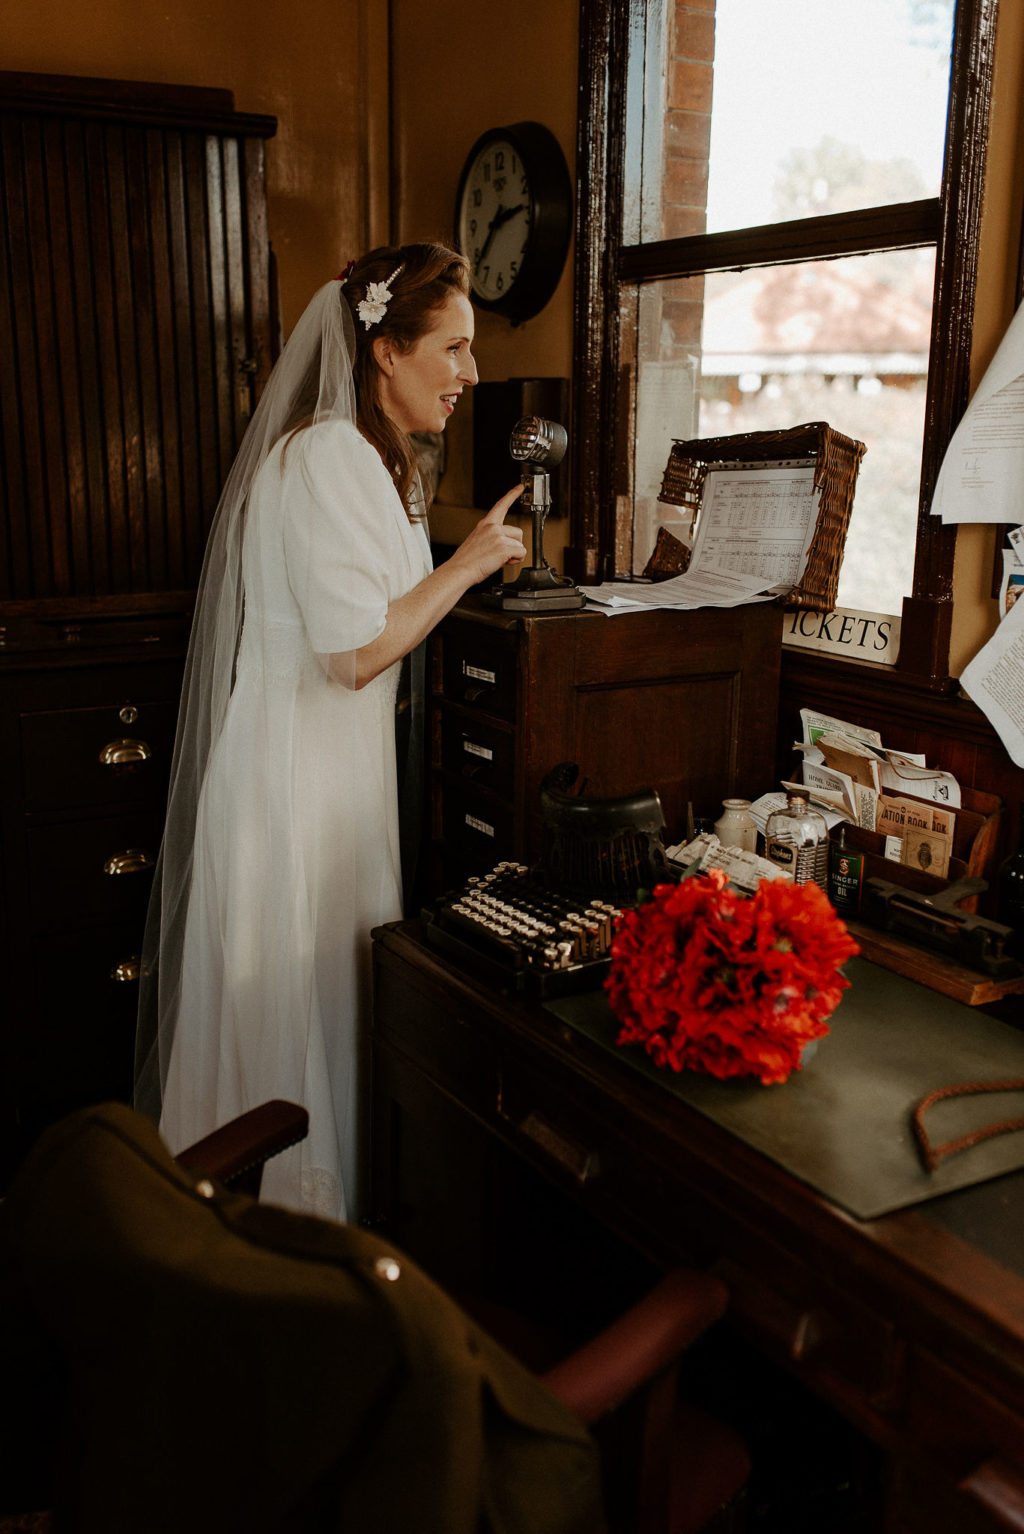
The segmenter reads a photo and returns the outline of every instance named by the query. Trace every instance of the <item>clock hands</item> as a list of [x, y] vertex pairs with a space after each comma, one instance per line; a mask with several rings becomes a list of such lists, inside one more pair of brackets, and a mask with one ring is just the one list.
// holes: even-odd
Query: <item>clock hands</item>
[[478, 271], [498, 230], [519, 212], [526, 211], [526, 203], [520, 204], [507, 208], [500, 204], [494, 216], [490, 222], [485, 240], [474, 266], [474, 270]]

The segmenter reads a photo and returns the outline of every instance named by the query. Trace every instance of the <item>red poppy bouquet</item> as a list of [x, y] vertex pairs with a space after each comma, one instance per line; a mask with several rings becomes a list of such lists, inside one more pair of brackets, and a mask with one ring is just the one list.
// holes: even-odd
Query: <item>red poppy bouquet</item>
[[805, 1045], [829, 1032], [826, 1021], [849, 983], [839, 972], [841, 964], [860, 951], [819, 886], [764, 879], [750, 897], [731, 889], [720, 869], [655, 888], [650, 901], [620, 916], [611, 948], [611, 972], [606, 982], [611, 1006], [621, 1025], [617, 1044], [639, 1043], [659, 1066], [700, 1071], [719, 1077], [755, 1075], [765, 1084], [783, 1082], [799, 1063]]

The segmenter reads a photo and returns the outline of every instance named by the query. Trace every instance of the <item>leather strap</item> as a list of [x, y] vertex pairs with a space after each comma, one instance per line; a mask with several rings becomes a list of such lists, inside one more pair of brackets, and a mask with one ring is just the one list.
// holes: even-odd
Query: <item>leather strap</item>
[[987, 1139], [1003, 1133], [1024, 1129], [1024, 1117], [999, 1121], [982, 1127], [958, 1138], [935, 1145], [931, 1143], [923, 1122], [924, 1116], [928, 1109], [941, 1100], [963, 1095], [1024, 1090], [1024, 1077], [999, 1081], [962, 1083], [935, 1090], [920, 1100], [913, 1111], [912, 1124], [920, 1156], [926, 1170], [934, 1172], [944, 1157], [970, 1148]]

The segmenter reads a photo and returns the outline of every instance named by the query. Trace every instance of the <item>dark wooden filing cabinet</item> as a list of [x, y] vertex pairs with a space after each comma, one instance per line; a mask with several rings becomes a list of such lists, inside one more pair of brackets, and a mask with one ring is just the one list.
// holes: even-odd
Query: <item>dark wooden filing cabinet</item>
[[773, 785], [782, 612], [770, 603], [686, 613], [657, 611], [607, 617], [591, 612], [534, 616], [502, 613], [475, 596], [465, 599], [439, 626], [431, 640], [430, 877], [434, 893], [507, 856], [532, 863], [539, 855], [541, 831], [539, 795], [543, 776], [563, 761], [576, 762], [587, 795], [604, 798], [654, 787], [662, 799], [669, 842], [682, 838], [688, 801], [697, 815], [717, 814], [726, 795], [755, 796]]
[[41, 1128], [63, 1113], [91, 1101], [130, 1097], [141, 939], [153, 870], [159, 846], [177, 710], [185, 623], [150, 622], [151, 643], [141, 659], [133, 644], [82, 650], [76, 657], [39, 651], [0, 656], [0, 748], [4, 764], [0, 822], [2, 861], [4, 1000], [0, 1048], [0, 1101], [3, 1112], [0, 1152], [9, 1171]]
[[0, 72], [0, 462], [0, 966], [0, 1184], [40, 1128], [71, 1106], [130, 1093], [137, 989], [135, 978], [152, 863], [158, 851], [188, 625], [208, 530], [224, 479], [274, 359], [276, 340], [264, 179], [265, 140], [275, 132], [274, 118], [237, 113], [228, 90]]

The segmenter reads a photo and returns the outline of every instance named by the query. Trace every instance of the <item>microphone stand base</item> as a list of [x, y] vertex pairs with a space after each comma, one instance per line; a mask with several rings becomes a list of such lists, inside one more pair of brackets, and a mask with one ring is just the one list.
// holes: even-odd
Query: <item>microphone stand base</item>
[[504, 611], [531, 613], [564, 612], [581, 610], [586, 604], [586, 597], [574, 586], [533, 590], [511, 589], [504, 593], [494, 590], [483, 593], [482, 600], [486, 606]]

